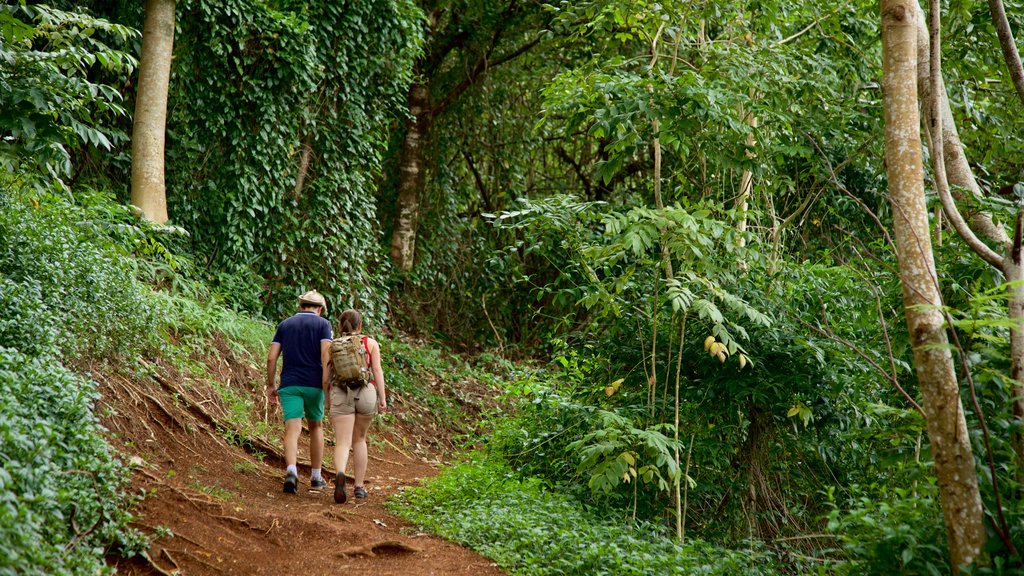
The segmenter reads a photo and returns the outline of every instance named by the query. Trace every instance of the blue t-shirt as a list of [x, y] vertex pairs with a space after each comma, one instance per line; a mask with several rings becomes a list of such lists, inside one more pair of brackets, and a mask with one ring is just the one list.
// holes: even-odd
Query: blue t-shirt
[[322, 376], [321, 353], [321, 341], [332, 341], [332, 331], [329, 321], [312, 312], [300, 312], [278, 324], [272, 343], [280, 344], [283, 357], [283, 364], [280, 387], [301, 386], [320, 388]]

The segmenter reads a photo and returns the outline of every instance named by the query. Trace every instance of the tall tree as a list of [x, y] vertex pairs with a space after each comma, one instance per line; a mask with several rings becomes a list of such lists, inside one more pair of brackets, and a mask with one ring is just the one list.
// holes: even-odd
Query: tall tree
[[[976, 212], [968, 219], [961, 214], [958, 204], [975, 202], [982, 196], [981, 189], [969, 164], [953, 118], [942, 73], [940, 31], [938, 6], [932, 6], [933, 25], [926, 24], [923, 11], [917, 12], [918, 42], [918, 78], [922, 109], [930, 135], [930, 149], [937, 192], [945, 215], [958, 234], [977, 256], [1002, 273], [1007, 283], [1007, 314], [1014, 324], [1010, 331], [1011, 376], [1013, 383], [1012, 413], [1017, 422], [1024, 422], [1024, 314], [1024, 264], [1022, 260], [1022, 235], [1024, 231], [1024, 198], [1017, 196], [1013, 238], [987, 212]], [[1019, 463], [1024, 463], [1024, 434], [1015, 432], [1011, 441]], [[1005, 58], [1012, 78], [1021, 64], [1014, 51]], [[1002, 12], [1000, 6], [992, 12]]]
[[884, 0], [881, 4], [885, 117], [885, 156], [899, 265], [906, 319], [914, 354], [914, 364], [922, 396], [951, 556], [954, 571], [976, 559], [986, 539], [977, 475], [943, 316], [940, 309], [942, 303], [932, 250], [924, 193], [917, 78], [917, 3], [906, 0]]
[[164, 170], [165, 135], [168, 94], [175, 25], [175, 0], [146, 0], [139, 77], [132, 140], [131, 203], [141, 209], [146, 218], [157, 223], [165, 223], [168, 219]]
[[426, 1], [422, 6], [429, 16], [426, 49], [416, 65], [414, 81], [408, 91], [409, 118], [406, 123], [398, 166], [398, 191], [390, 249], [391, 260], [399, 270], [408, 271], [414, 264], [419, 208], [425, 185], [426, 154], [435, 120], [470, 88], [478, 84], [489, 71], [524, 54], [539, 42], [539, 29], [519, 28], [536, 11], [532, 2], [525, 6], [517, 0], [502, 2], [486, 2], [474, 7], [475, 3]]

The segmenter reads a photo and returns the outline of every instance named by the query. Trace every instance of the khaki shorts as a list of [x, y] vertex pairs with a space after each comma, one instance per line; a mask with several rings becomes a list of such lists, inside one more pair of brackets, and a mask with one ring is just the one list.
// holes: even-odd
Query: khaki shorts
[[352, 390], [345, 386], [331, 385], [331, 404], [330, 413], [331, 417], [356, 414], [373, 415], [377, 414], [377, 391], [375, 386], [369, 383], [358, 389]]

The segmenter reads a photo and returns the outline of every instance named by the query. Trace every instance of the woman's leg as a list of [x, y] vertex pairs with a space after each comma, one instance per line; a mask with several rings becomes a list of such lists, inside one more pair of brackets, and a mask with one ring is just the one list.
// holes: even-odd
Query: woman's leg
[[357, 417], [353, 414], [346, 415], [332, 416], [331, 420], [335, 433], [334, 462], [337, 472], [344, 472], [347, 468], [349, 453], [353, 440], [353, 428]]
[[368, 455], [367, 440], [367, 431], [373, 419], [373, 415], [356, 414], [354, 418], [354, 425], [352, 428], [351, 441], [353, 449], [354, 467], [354, 485], [358, 487], [363, 486], [364, 479], [367, 466]]

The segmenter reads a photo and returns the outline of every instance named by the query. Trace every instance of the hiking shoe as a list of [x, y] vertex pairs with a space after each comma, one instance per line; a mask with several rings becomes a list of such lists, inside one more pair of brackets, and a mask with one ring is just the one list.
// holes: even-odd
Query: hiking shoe
[[311, 481], [311, 485], [310, 490], [319, 492], [327, 486], [326, 481], [321, 478], [312, 478]]
[[347, 479], [344, 473], [339, 471], [336, 475], [334, 494], [334, 501], [339, 504], [344, 503], [347, 501], [346, 486]]
[[297, 493], [297, 483], [298, 481], [296, 473], [289, 472], [286, 477], [284, 481], [283, 488], [283, 492], [293, 494]]
[[354, 488], [354, 494], [355, 498], [359, 499], [363, 499], [367, 498], [368, 494], [364, 487], [360, 486]]

